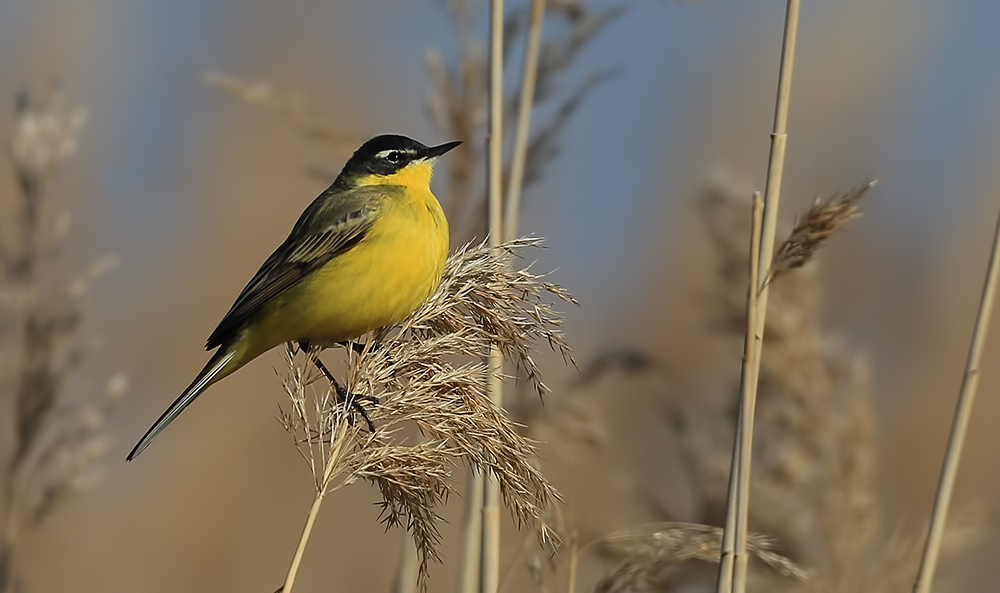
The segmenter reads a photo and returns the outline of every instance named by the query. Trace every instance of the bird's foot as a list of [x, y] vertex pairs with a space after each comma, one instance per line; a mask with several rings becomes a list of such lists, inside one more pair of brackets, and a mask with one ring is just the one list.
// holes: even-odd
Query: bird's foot
[[348, 417], [348, 421], [351, 426], [354, 426], [354, 412], [360, 414], [365, 421], [369, 432], [376, 433], [376, 427], [365, 408], [360, 401], [367, 401], [374, 405], [378, 405], [381, 401], [375, 396], [361, 394], [351, 393], [345, 388], [332, 376], [328, 376], [333, 384], [340, 402], [347, 402], [351, 411]]
[[[348, 421], [351, 426], [355, 424], [354, 413], [360, 414], [365, 421], [370, 432], [373, 433], [377, 430], [375, 425], [367, 411], [361, 402], [366, 401], [377, 406], [381, 401], [375, 396], [352, 393], [342, 386], [332, 373], [318, 357], [318, 351], [313, 358], [313, 362], [334, 387], [339, 402], [348, 404], [349, 412]], [[308, 354], [313, 354], [315, 347], [308, 341], [299, 341], [298, 346], [299, 350]], [[349, 347], [359, 353], [363, 352], [365, 345], [353, 342], [342, 342], [345, 347]], [[372, 349], [377, 348], [379, 344], [373, 344]]]
[[[326, 377], [334, 387], [339, 402], [346, 402], [350, 412], [348, 418], [349, 425], [354, 426], [354, 413], [360, 414], [365, 421], [370, 432], [374, 433], [376, 428], [367, 411], [361, 402], [367, 401], [375, 405], [379, 405], [379, 399], [375, 396], [351, 393], [344, 387], [340, 383], [319, 358], [315, 356], [312, 360], [317, 367]], [[308, 342], [303, 343], [300, 341], [299, 348], [306, 352], [311, 352], [311, 347]]]

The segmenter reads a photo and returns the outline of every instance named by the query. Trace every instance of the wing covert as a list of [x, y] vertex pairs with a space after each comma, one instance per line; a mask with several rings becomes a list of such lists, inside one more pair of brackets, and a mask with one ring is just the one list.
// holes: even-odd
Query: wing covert
[[209, 350], [220, 345], [246, 320], [266, 304], [336, 257], [348, 251], [365, 237], [372, 227], [377, 215], [377, 204], [363, 203], [359, 206], [335, 218], [336, 213], [323, 209], [324, 204], [315, 204], [303, 214], [284, 243], [268, 258], [242, 291], [230, 309], [209, 337], [206, 346]]

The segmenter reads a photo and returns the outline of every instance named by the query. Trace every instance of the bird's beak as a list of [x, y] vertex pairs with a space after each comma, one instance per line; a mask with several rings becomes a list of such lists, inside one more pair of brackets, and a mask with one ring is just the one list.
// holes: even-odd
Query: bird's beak
[[436, 158], [451, 150], [461, 144], [460, 140], [451, 142], [428, 148], [421, 157], [428, 160]]

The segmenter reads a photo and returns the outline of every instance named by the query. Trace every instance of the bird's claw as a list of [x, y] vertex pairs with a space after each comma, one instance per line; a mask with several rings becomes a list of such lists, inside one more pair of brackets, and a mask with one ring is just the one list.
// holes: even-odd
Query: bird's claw
[[[351, 426], [354, 426], [354, 412], [360, 414], [365, 421], [368, 429], [371, 433], [375, 433], [377, 429], [375, 425], [361, 401], [367, 401], [375, 405], [380, 403], [377, 397], [369, 395], [351, 393], [339, 383], [332, 373], [318, 357], [313, 357], [313, 362], [317, 367], [333, 385], [340, 402], [346, 402], [350, 412], [348, 416], [348, 421]], [[305, 352], [310, 352], [311, 348], [308, 342], [302, 343], [300, 341], [299, 348]], [[362, 346], [351, 342], [352, 347]]]
[[335, 388], [339, 401], [343, 402], [347, 402], [351, 412], [348, 417], [348, 421], [351, 426], [354, 426], [354, 412], [360, 414], [365, 421], [369, 432], [376, 433], [376, 427], [364, 406], [362, 405], [361, 400], [365, 400], [375, 405], [380, 403], [378, 398], [374, 396], [361, 394], [349, 393], [332, 375], [328, 375]]

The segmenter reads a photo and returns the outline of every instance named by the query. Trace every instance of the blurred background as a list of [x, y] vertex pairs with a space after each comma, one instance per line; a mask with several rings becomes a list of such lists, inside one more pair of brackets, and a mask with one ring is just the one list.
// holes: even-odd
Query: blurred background
[[[96, 390], [118, 371], [130, 377], [126, 397], [100, 430], [114, 440], [100, 464], [104, 479], [61, 504], [17, 545], [17, 569], [25, 591], [274, 591], [284, 576], [312, 497], [311, 476], [275, 416], [285, 397], [274, 369], [282, 363], [272, 352], [211, 390], [137, 461], [125, 464], [128, 449], [205, 363], [204, 340], [249, 278], [358, 144], [375, 133], [403, 133], [429, 144], [453, 140], [429, 110], [440, 90], [427, 64], [457, 65], [485, 35], [485, 11], [434, 1], [297, 2], [65, 0], [4, 0], [0, 5], [0, 130], [14, 129], [17, 94], [61, 92], [66, 104], [88, 112], [76, 151], [47, 186], [47, 198], [72, 212], [72, 226], [53, 276], [84, 268], [108, 252], [121, 258], [117, 268], [93, 282], [81, 336], [96, 344], [73, 383]], [[608, 2], [553, 2], [545, 39], [570, 40], [584, 18], [605, 14], [557, 76], [535, 124], [557, 119], [560, 105], [577, 98], [526, 194], [521, 230], [545, 237], [547, 249], [526, 255], [578, 298], [582, 306], [566, 311], [566, 331], [583, 370], [625, 351], [640, 361], [586, 382], [555, 359], [545, 364], [556, 397], [581, 398], [601, 425], [598, 440], [542, 451], [548, 473], [567, 497], [565, 512], [582, 542], [646, 521], [700, 520], [673, 431], [678, 407], [727, 391], [738, 374], [741, 339], [713, 327], [719, 256], [706, 230], [704, 196], [714, 191], [744, 197], [763, 187], [784, 11], [782, 1]], [[816, 327], [868, 366], [871, 406], [871, 492], [882, 532], [919, 531], [929, 511], [1000, 202], [1000, 43], [995, 32], [1000, 4], [988, 0], [804, 2], [793, 86], [782, 217], [789, 222], [815, 200], [879, 178], [863, 205], [865, 215], [830, 243], [817, 267]], [[389, 590], [398, 560], [401, 534], [378, 525], [377, 490], [361, 484], [336, 492], [323, 509], [300, 576], [300, 590]], [[938, 576], [960, 590], [988, 590], [1000, 575], [996, 513], [1000, 436], [992, 427], [1000, 412], [999, 340], [993, 338], [986, 352], [981, 386], [954, 509], [976, 508], [977, 544], [948, 559]], [[280, 113], [252, 101], [263, 96], [309, 96], [309, 110], [341, 139], [305, 134]], [[452, 591], [462, 502], [455, 497], [445, 514], [444, 564], [432, 568], [431, 591]], [[14, 169], [0, 167], [0, 200], [18, 199]], [[520, 71], [523, 34], [509, 48], [511, 93]], [[580, 590], [591, 590], [602, 572], [599, 558], [581, 572]], [[454, 221], [453, 245], [481, 234], [473, 223]], [[505, 562], [514, 558], [523, 536], [506, 530]], [[446, 201], [450, 161], [445, 158], [434, 183]], [[515, 563], [516, 578], [508, 591], [529, 586], [530, 574]]]

